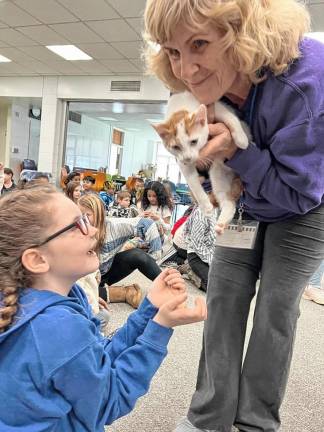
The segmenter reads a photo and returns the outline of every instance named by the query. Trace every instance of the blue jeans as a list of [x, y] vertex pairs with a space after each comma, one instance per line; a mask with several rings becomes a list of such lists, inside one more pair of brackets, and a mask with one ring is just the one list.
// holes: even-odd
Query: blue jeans
[[310, 285], [315, 286], [313, 287], [324, 289], [324, 260], [323, 260], [319, 267], [310, 279], [309, 284]]

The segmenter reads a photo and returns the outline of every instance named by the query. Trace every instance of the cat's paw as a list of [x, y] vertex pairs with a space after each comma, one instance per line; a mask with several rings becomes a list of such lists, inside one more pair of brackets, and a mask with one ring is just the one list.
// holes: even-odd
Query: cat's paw
[[245, 149], [248, 147], [249, 143], [249, 139], [247, 135], [243, 132], [232, 132], [232, 137], [235, 144], [238, 148]]
[[211, 217], [214, 213], [214, 208], [211, 203], [206, 203], [208, 204], [201, 205], [201, 210], [205, 217]]

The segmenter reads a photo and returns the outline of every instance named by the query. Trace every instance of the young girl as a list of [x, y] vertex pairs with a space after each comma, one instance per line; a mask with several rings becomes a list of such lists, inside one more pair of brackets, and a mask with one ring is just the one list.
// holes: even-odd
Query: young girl
[[[82, 212], [86, 214], [98, 231], [97, 235], [98, 239], [98, 253], [100, 261], [101, 280], [102, 284], [106, 283], [110, 285], [114, 284], [130, 274], [137, 269], [147, 277], [152, 280], [158, 276], [161, 270], [154, 260], [160, 257], [161, 249], [161, 241], [155, 224], [150, 219], [140, 218], [106, 218], [104, 208], [102, 202], [95, 194], [82, 196], [79, 200], [78, 204]], [[137, 248], [123, 251], [124, 246], [132, 237], [140, 237], [149, 244], [149, 253]]]
[[[182, 306], [186, 298], [184, 282], [176, 271], [170, 269], [159, 276], [139, 309], [130, 316], [127, 322], [110, 341], [99, 333], [99, 321], [93, 317], [84, 293], [74, 282], [79, 278], [96, 270], [98, 266], [98, 258], [93, 249], [96, 243], [96, 230], [73, 202], [52, 188], [44, 187], [14, 192], [0, 199], [0, 374], [1, 378], [0, 395], [0, 431], [39, 430], [72, 432], [77, 431], [103, 432], [105, 426], [133, 409], [137, 399], [148, 391], [150, 381], [166, 355], [166, 347], [174, 326], [203, 320], [206, 316], [206, 307], [202, 299], [197, 299], [194, 310]], [[8, 218], [7, 214], [13, 214], [15, 218]]]
[[82, 192], [82, 188], [79, 182], [70, 181], [66, 186], [65, 193], [67, 197], [71, 199], [74, 203], [76, 203], [80, 197]]
[[161, 229], [161, 231], [165, 236], [169, 234], [171, 229], [170, 220], [173, 207], [170, 197], [168, 193], [165, 189], [162, 183], [155, 181], [151, 182], [145, 187], [142, 199], [141, 206], [143, 213], [144, 217], [150, 218], [156, 222]]

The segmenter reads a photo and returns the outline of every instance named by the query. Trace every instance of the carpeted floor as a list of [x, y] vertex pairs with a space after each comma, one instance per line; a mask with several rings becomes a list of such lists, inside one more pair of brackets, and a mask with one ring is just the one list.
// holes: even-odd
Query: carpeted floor
[[[162, 366], [153, 380], [149, 393], [138, 402], [133, 412], [106, 428], [106, 432], [172, 432], [179, 417], [185, 416], [195, 386], [196, 374], [200, 351], [203, 325], [200, 323], [176, 328], [173, 336], [169, 345], [169, 354]], [[320, 306], [310, 301], [302, 300], [301, 307], [301, 315], [299, 322], [294, 355], [286, 396], [281, 413], [282, 423], [281, 432], [324, 432], [324, 306]], [[126, 304], [114, 304], [110, 306], [112, 318], [111, 323], [112, 328], [122, 325], [128, 314], [133, 310]], [[136, 271], [123, 282], [138, 282], [146, 290], [150, 285], [150, 281]], [[188, 287], [191, 297], [202, 294], [194, 286], [188, 283]], [[253, 310], [251, 310], [249, 329], [251, 328], [251, 319]]]

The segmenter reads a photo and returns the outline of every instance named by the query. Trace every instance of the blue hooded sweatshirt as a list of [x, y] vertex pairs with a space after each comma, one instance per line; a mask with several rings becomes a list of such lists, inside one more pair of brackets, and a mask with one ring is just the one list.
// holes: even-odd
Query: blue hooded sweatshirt
[[51, 292], [25, 288], [20, 298], [20, 307], [14, 323], [8, 330], [0, 335], [0, 432], [103, 432], [105, 426], [132, 410], [138, 398], [148, 391], [151, 380], [167, 353], [166, 347], [173, 331], [159, 325], [152, 320], [157, 310], [146, 297], [137, 311], [130, 315], [126, 323], [111, 340], [103, 337], [99, 330], [100, 322], [93, 317], [84, 292], [75, 284], [67, 297]]

